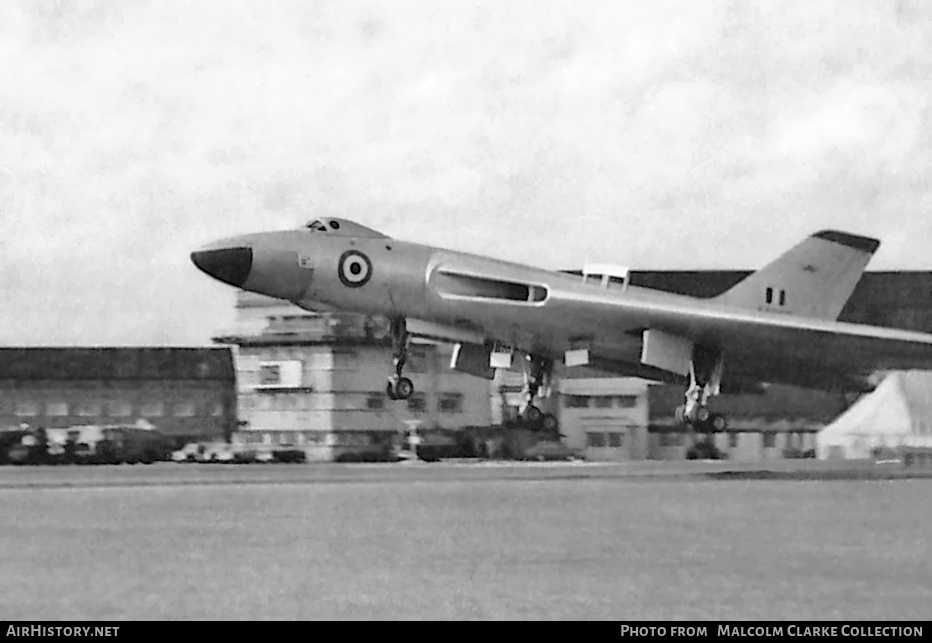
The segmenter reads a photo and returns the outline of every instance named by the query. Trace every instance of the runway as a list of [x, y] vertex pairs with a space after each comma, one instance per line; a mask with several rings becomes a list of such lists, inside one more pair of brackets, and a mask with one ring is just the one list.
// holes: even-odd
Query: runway
[[[932, 529], [932, 496], [926, 479], [884, 479], [875, 468], [856, 470], [853, 480], [753, 480], [755, 473], [791, 474], [787, 465], [745, 467], [730, 463], [653, 463], [606, 464], [212, 465], [0, 468], [0, 504], [5, 514], [0, 532], [0, 612], [14, 619], [736, 619], [925, 619], [932, 593], [927, 537]], [[830, 472], [824, 463], [797, 464], [795, 468], [810, 477]]]

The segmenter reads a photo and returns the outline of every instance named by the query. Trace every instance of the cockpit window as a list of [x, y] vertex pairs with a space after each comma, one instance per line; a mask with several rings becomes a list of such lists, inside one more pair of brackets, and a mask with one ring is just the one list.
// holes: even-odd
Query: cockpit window
[[322, 231], [326, 232], [327, 230], [326, 226], [319, 220], [314, 220], [306, 225], [306, 228], [313, 231]]

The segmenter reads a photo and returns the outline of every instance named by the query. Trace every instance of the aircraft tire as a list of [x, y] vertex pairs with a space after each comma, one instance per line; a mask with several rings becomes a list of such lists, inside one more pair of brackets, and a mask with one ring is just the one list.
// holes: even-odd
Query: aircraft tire
[[693, 424], [700, 424], [708, 421], [710, 417], [710, 412], [704, 407], [698, 406], [694, 408], [694, 412], [690, 414], [685, 412], [685, 407], [683, 411], [687, 421]]
[[394, 384], [394, 393], [399, 400], [408, 400], [414, 392], [414, 387], [413, 382], [408, 378], [402, 377]]
[[529, 405], [525, 411], [525, 418], [528, 423], [535, 424], [541, 421], [543, 415], [541, 411], [535, 406]]
[[386, 395], [392, 400], [398, 400], [394, 390], [393, 382], [389, 381], [386, 386]]
[[725, 416], [717, 413], [711, 415], [709, 419], [709, 423], [714, 431], [724, 431], [727, 427], [727, 422]]

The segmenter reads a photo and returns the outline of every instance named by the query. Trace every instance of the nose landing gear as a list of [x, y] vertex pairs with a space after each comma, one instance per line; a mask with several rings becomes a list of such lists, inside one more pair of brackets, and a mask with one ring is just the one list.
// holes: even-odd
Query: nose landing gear
[[394, 370], [394, 374], [389, 377], [386, 387], [386, 395], [393, 400], [408, 400], [414, 392], [414, 383], [408, 378], [403, 376], [403, 369], [407, 358], [408, 346], [408, 335], [406, 329], [406, 320], [401, 318], [391, 320], [392, 353]]

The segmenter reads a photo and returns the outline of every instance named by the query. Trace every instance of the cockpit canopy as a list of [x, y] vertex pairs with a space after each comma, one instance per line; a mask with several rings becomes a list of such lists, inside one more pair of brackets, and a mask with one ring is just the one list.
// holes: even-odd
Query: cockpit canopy
[[335, 218], [318, 218], [310, 221], [305, 224], [304, 229], [316, 233], [324, 233], [347, 237], [378, 238], [388, 238], [387, 236], [374, 230], [345, 219]]

